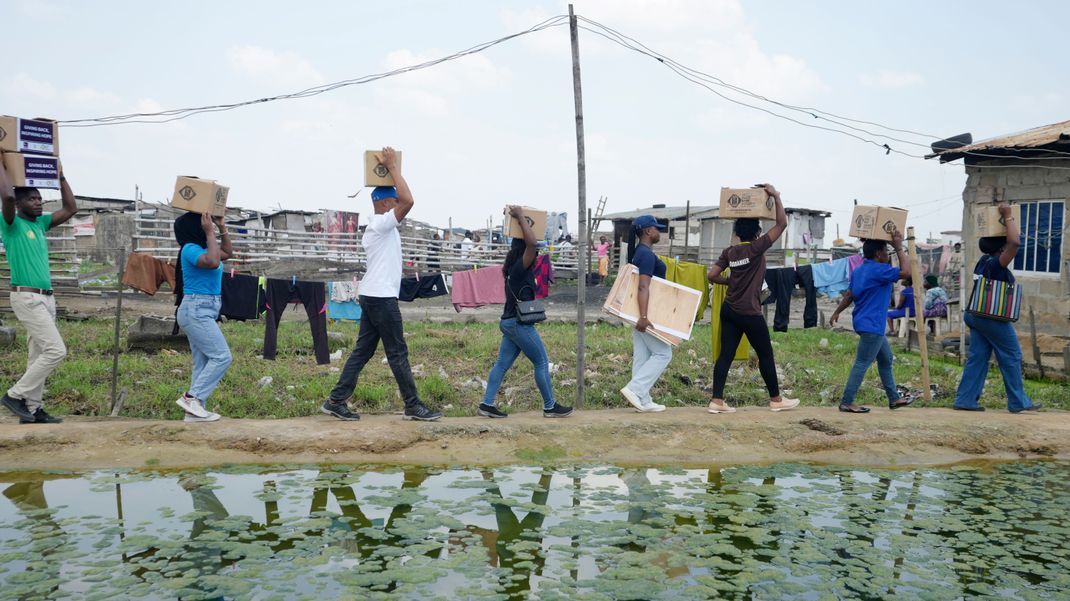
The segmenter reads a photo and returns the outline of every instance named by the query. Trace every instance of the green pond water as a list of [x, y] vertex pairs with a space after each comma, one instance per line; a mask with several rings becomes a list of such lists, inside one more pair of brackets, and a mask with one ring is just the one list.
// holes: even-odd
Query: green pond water
[[756, 599], [1070, 599], [1070, 463], [1027, 462], [911, 470], [879, 470], [791, 464], [705, 469], [643, 469], [594, 466], [563, 468], [406, 468], [355, 466], [282, 466], [174, 472], [0, 472], [0, 598], [143, 599]]

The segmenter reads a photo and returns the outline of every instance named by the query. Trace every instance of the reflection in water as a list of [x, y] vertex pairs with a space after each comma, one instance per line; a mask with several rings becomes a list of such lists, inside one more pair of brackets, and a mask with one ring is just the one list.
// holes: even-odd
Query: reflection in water
[[4, 502], [0, 508], [0, 598], [290, 599], [294, 598], [471, 599], [870, 599], [903, 598], [950, 599], [989, 595], [1012, 599], [1055, 599], [1070, 589], [1070, 555], [1064, 542], [1070, 533], [1070, 464], [1050, 462], [904, 471], [884, 471], [790, 465], [698, 470], [617, 469], [612, 467], [451, 470], [350, 467], [242, 469], [180, 473], [0, 474]]

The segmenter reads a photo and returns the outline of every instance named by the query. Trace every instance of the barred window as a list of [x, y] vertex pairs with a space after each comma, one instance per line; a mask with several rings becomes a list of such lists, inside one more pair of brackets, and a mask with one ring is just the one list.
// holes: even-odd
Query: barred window
[[1061, 265], [1062, 237], [1064, 222], [1064, 201], [1050, 201], [1028, 202], [1021, 203], [1021, 225], [1022, 242], [1012, 267], [1017, 271], [1044, 273], [1059, 273]]

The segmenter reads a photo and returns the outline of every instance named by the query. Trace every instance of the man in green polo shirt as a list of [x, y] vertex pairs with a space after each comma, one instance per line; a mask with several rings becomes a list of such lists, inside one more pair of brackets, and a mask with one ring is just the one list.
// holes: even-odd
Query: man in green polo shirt
[[13, 187], [0, 160], [0, 198], [2, 205], [0, 231], [11, 273], [10, 304], [16, 316], [26, 329], [29, 357], [26, 372], [0, 399], [1, 404], [20, 418], [20, 423], [58, 423], [62, 420], [45, 412], [43, 405], [44, 386], [46, 379], [65, 357], [67, 349], [55, 323], [56, 308], [49, 268], [48, 244], [44, 232], [69, 220], [77, 211], [75, 197], [61, 171], [62, 209], [50, 214], [43, 214], [41, 193], [35, 188]]

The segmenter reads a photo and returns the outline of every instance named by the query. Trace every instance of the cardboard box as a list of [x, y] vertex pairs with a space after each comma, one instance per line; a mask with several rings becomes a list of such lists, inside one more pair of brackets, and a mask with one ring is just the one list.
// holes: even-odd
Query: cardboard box
[[11, 152], [2, 154], [4, 167], [12, 185], [16, 187], [32, 187], [50, 189], [60, 189], [60, 172], [61, 164], [58, 157], [35, 155]]
[[[547, 212], [527, 207], [523, 207], [525, 217], [537, 240], [543, 239], [546, 230], [548, 217]], [[506, 222], [505, 235], [512, 238], [522, 238], [523, 234], [518, 220], [510, 216]], [[508, 206], [505, 210], [505, 214], [508, 215]]]
[[[653, 326], [646, 331], [656, 338], [674, 346], [679, 345], [681, 341], [690, 339], [702, 294], [701, 292], [661, 278], [653, 277], [650, 285], [647, 317]], [[634, 265], [626, 264], [620, 270], [603, 306], [603, 311], [621, 318], [634, 325], [639, 320], [638, 293], [639, 276], [638, 270]]]
[[898, 231], [905, 236], [908, 210], [891, 207], [882, 207], [867, 205], [855, 205], [848, 235], [864, 239], [891, 241], [893, 231]]
[[[1007, 231], [1005, 222], [996, 205], [988, 205], [984, 206], [976, 207], [973, 213], [975, 229], [974, 234], [978, 237], [1001, 236], [1006, 236]], [[1021, 226], [1021, 209], [1020, 205], [1011, 205], [1013, 219]]]
[[775, 200], [765, 192], [765, 188], [748, 188], [744, 189], [722, 188], [720, 199], [719, 218], [727, 219], [753, 218], [767, 220], [776, 220]]
[[25, 119], [9, 116], [0, 116], [0, 152], [17, 152], [44, 155], [59, 156], [58, 127], [54, 121]]
[[[395, 186], [395, 181], [385, 166], [380, 163], [375, 156], [379, 151], [375, 151], [370, 150], [364, 152], [365, 178], [365, 187], [391, 186]], [[402, 153], [396, 150], [396, 162], [400, 168], [402, 161]]]
[[204, 214], [208, 213], [214, 216], [225, 216], [229, 188], [221, 185], [213, 180], [199, 178], [191, 176], [179, 176], [176, 182], [174, 194], [171, 203], [173, 207], [192, 212]]

